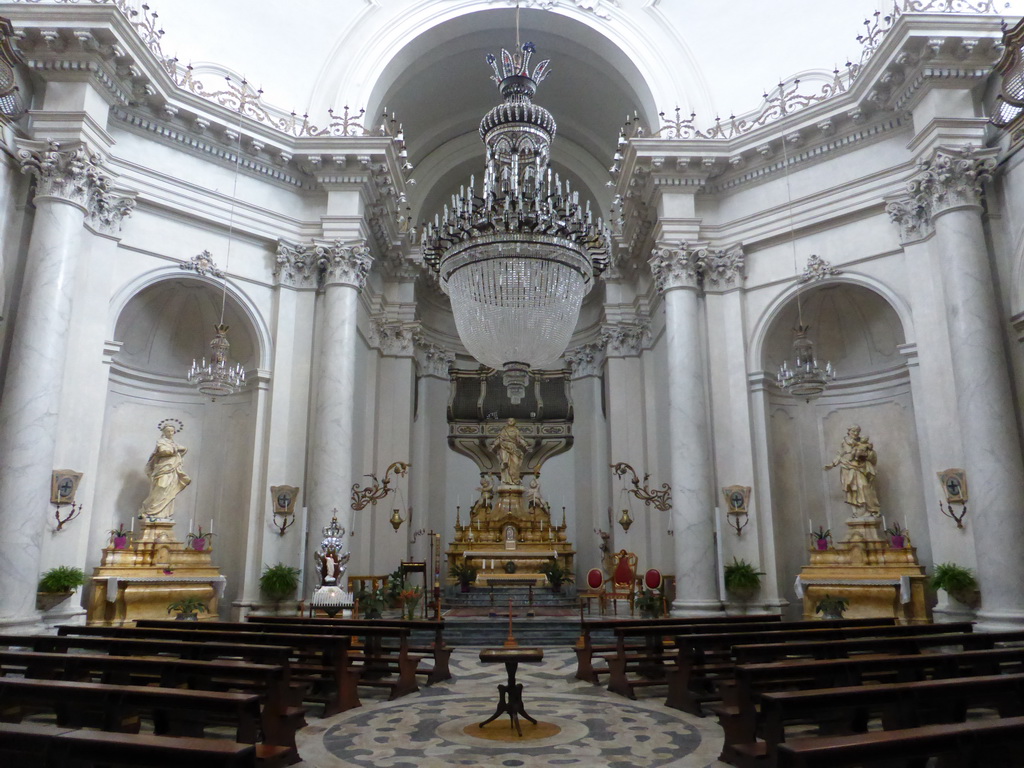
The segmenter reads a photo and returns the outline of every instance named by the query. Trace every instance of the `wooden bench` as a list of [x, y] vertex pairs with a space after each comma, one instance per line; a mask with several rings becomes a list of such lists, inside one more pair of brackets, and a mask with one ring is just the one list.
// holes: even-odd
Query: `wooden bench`
[[777, 768], [873, 768], [893, 765], [893, 761], [923, 761], [929, 758], [940, 758], [945, 768], [1020, 768], [1024, 763], [1021, 746], [1024, 741], [1024, 716], [953, 724], [929, 725], [913, 728], [839, 736], [793, 739], [777, 746]]
[[609, 632], [618, 627], [643, 626], [664, 627], [666, 635], [672, 636], [679, 628], [697, 625], [711, 627], [768, 623], [777, 624], [782, 620], [780, 615], [763, 615], [761, 616], [725, 616], [680, 618], [668, 617], [653, 619], [640, 619], [584, 620], [581, 615], [581, 633], [575, 648], [577, 659], [576, 679], [586, 680], [597, 684], [599, 680], [592, 663], [595, 655], [616, 651], [616, 643], [594, 645], [592, 638], [593, 632]]
[[[424, 654], [432, 657], [433, 664], [429, 671], [417, 668], [417, 674], [427, 673], [427, 685], [453, 678], [449, 666], [452, 648], [446, 645], [444, 639], [444, 620], [349, 619], [341, 618], [269, 617], [259, 617], [249, 616], [247, 621], [273, 625], [294, 625], [307, 626], [316, 624], [347, 627], [364, 627], [368, 621], [373, 626], [409, 628], [413, 634], [410, 638], [409, 652], [413, 654]], [[416, 632], [425, 633], [433, 633], [433, 640], [425, 645], [416, 645], [415, 640]]]
[[[886, 641], [907, 637], [946, 636], [947, 632], [969, 633], [973, 625], [969, 622], [939, 625], [895, 625], [865, 626], [861, 624], [821, 627], [819, 622], [804, 622], [802, 627], [778, 631], [740, 632], [698, 635], [680, 635], [676, 637], [677, 657], [675, 666], [668, 670], [668, 691], [666, 705], [699, 716], [703, 716], [702, 703], [718, 699], [715, 686], [721, 678], [730, 676], [736, 664], [750, 661], [739, 655], [739, 648], [748, 648], [755, 644], [767, 647], [766, 640], [771, 642], [774, 655], [763, 660], [768, 661], [784, 657], [789, 649], [798, 647], [806, 649], [818, 648], [829, 642], [844, 642], [851, 639], [868, 638]], [[902, 651], [881, 650], [885, 653], [898, 653]]]
[[116, 733], [72, 729], [48, 724], [0, 722], [0, 763], [13, 768], [29, 765], [39, 768], [100, 768], [181, 768], [254, 768], [257, 764], [256, 746], [249, 744], [241, 744], [227, 740]]
[[804, 725], [808, 723], [823, 725], [840, 733], [864, 732], [870, 719], [880, 718], [884, 730], [913, 728], [928, 724], [963, 722], [968, 709], [978, 707], [994, 707], [1003, 718], [1024, 716], [1024, 674], [1008, 674], [823, 689], [818, 690], [764, 693], [761, 698], [764, 723], [764, 741], [735, 747], [740, 766], [764, 765], [775, 768], [778, 746], [785, 741], [787, 726], [797, 723]]
[[840, 659], [814, 660], [800, 660], [736, 666], [734, 679], [721, 683], [722, 704], [713, 708], [723, 729], [723, 747], [719, 760], [731, 763], [736, 761], [735, 745], [755, 743], [760, 720], [759, 703], [761, 694], [775, 691], [817, 689], [841, 686], [861, 685], [867, 682], [906, 682], [935, 678], [948, 678], [1024, 671], [1024, 646], [984, 650], [890, 656], [873, 655]]
[[264, 744], [289, 747], [289, 762], [299, 762], [295, 732], [306, 724], [300, 696], [296, 697], [290, 685], [287, 667], [230, 661], [205, 661], [135, 656], [119, 656], [78, 653], [73, 654], [0, 649], [0, 675], [20, 674], [24, 677], [133, 685], [157, 685], [170, 688], [186, 688], [194, 690], [228, 690], [259, 695], [262, 704], [261, 717]]
[[[290, 649], [289, 662], [292, 679], [310, 682], [313, 686], [313, 697], [322, 698], [324, 703], [323, 717], [329, 716], [361, 705], [357, 690], [360, 679], [360, 668], [352, 664], [349, 657], [351, 637], [343, 635], [330, 635], [275, 633], [247, 633], [203, 628], [202, 623], [180, 622], [196, 628], [150, 628], [61, 626], [57, 631], [62, 635], [85, 635], [123, 639], [139, 638], [204, 643], [232, 643], [237, 647], [248, 645], [278, 645]], [[413, 666], [402, 681], [407, 685], [411, 676], [411, 689], [416, 690]], [[411, 691], [392, 693], [394, 697]]]

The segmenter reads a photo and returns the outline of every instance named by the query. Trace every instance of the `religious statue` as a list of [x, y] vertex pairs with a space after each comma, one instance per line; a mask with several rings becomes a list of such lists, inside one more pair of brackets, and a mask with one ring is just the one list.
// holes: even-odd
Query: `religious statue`
[[338, 550], [330, 546], [325, 552], [315, 551], [314, 558], [320, 578], [320, 587], [340, 587], [343, 574], [350, 556], [347, 552], [343, 557], [339, 555]]
[[141, 507], [139, 517], [151, 522], [157, 520], [173, 521], [174, 498], [190, 484], [191, 479], [183, 470], [183, 455], [187, 452], [187, 448], [178, 444], [174, 440], [175, 433], [182, 430], [182, 423], [175, 419], [166, 419], [158, 425], [162, 435], [159, 439], [147, 462], [145, 471], [150, 480], [150, 490]]
[[473, 505], [471, 509], [471, 518], [475, 515], [481, 515], [483, 519], [486, 519], [487, 513], [491, 511], [493, 496], [493, 484], [488, 475], [481, 473], [481, 483], [477, 490], [481, 493], [478, 499]]
[[845, 497], [844, 502], [854, 508], [853, 517], [857, 518], [861, 514], [877, 516], [881, 513], [875, 486], [877, 455], [870, 440], [861, 434], [861, 428], [856, 425], [849, 427], [838, 454], [833, 462], [823, 468], [827, 471], [837, 466], [841, 467], [840, 480]]
[[491, 443], [490, 447], [497, 455], [500, 466], [500, 479], [502, 484], [509, 485], [520, 485], [520, 468], [526, 452], [530, 447], [530, 443], [522, 434], [516, 425], [515, 418], [509, 418], [506, 424]]
[[533, 477], [531, 480], [527, 489], [527, 506], [531, 514], [535, 514], [539, 511], [550, 513], [550, 505], [542, 496], [539, 485], [539, 481], [537, 477]]

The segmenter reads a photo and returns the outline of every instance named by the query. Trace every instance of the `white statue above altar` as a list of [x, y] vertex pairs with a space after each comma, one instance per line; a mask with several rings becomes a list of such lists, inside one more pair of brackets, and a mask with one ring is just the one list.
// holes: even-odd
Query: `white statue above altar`
[[857, 518], [861, 515], [876, 517], [880, 516], [880, 507], [875, 486], [877, 455], [870, 440], [861, 434], [861, 427], [854, 425], [848, 429], [837, 456], [832, 462], [824, 467], [825, 471], [840, 466], [840, 479], [844, 495], [844, 502], [853, 507], [853, 517]]
[[521, 481], [520, 469], [526, 453], [530, 447], [530, 443], [522, 434], [516, 425], [515, 418], [509, 418], [494, 440], [491, 441], [490, 448], [498, 457], [500, 468], [500, 480], [503, 485], [520, 485]]
[[150, 490], [141, 507], [139, 517], [149, 522], [158, 520], [173, 521], [174, 503], [175, 497], [190, 484], [191, 479], [183, 470], [183, 455], [187, 452], [187, 448], [175, 442], [174, 438], [176, 433], [182, 430], [182, 423], [175, 419], [166, 419], [158, 425], [162, 436], [158, 440], [146, 464], [146, 473], [150, 480]]

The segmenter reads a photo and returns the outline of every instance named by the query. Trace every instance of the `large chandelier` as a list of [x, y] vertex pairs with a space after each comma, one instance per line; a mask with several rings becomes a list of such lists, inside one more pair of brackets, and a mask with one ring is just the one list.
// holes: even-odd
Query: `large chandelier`
[[500, 67], [493, 53], [486, 57], [505, 103], [491, 109], [482, 119], [479, 130], [487, 152], [482, 190], [478, 193], [474, 178], [453, 197], [451, 205], [425, 227], [423, 250], [426, 261], [439, 275], [441, 288], [449, 295], [459, 336], [471, 355], [484, 365], [504, 372], [503, 381], [513, 405], [524, 398], [530, 369], [553, 365], [565, 350], [575, 326], [583, 298], [606, 265], [607, 241], [601, 219], [594, 223], [589, 203], [581, 207], [578, 193], [549, 168], [551, 142], [556, 132], [556, 122], [547, 110], [532, 103], [538, 85], [548, 73], [549, 60], [539, 63], [530, 75], [529, 64], [536, 47], [530, 42], [518, 47], [514, 55], [502, 49]]
[[791, 393], [795, 397], [804, 398], [808, 402], [822, 393], [835, 378], [835, 371], [830, 361], [826, 363], [824, 368], [819, 367], [814, 351], [814, 344], [808, 335], [810, 327], [803, 324], [801, 318], [794, 330], [793, 353], [793, 364], [791, 368], [788, 361], [783, 361], [777, 374], [777, 381], [780, 388]]

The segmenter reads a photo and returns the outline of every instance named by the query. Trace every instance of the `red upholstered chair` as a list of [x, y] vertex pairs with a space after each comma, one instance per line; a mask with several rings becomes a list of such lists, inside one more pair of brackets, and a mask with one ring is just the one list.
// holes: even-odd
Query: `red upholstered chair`
[[604, 599], [605, 593], [604, 583], [605, 584], [604, 574], [602, 570], [598, 568], [593, 568], [588, 573], [586, 577], [586, 590], [578, 593], [578, 597], [582, 601], [586, 600], [587, 612], [591, 613], [591, 601], [596, 598], [599, 603], [599, 612], [604, 615], [605, 607]]
[[660, 570], [652, 568], [647, 570], [644, 575], [642, 581], [643, 588], [660, 594], [662, 605], [662, 611], [661, 615], [666, 616], [668, 615], [667, 601], [662, 591], [664, 581]]
[[623, 549], [614, 556], [615, 566], [605, 594], [605, 601], [611, 601], [614, 612], [617, 616], [617, 601], [624, 600], [629, 602], [630, 614], [633, 615], [636, 590], [636, 581], [637, 555]]

